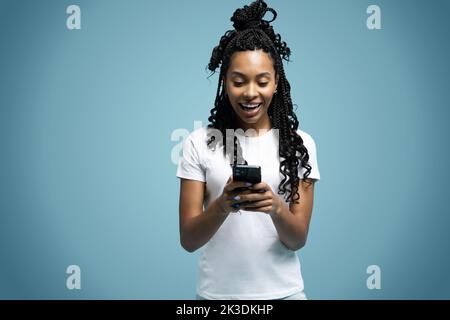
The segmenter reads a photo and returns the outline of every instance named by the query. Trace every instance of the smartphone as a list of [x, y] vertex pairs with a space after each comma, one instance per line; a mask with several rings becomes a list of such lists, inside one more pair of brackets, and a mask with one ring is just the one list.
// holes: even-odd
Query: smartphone
[[[260, 166], [250, 165], [232, 165], [233, 177], [233, 181], [240, 181], [249, 182], [253, 184], [255, 184], [261, 182], [261, 168]], [[240, 188], [235, 188], [234, 191], [238, 192], [242, 192], [250, 189], [247, 187], [238, 187]]]
[[[249, 182], [253, 184], [261, 183], [261, 167], [254, 165], [232, 165], [233, 177], [233, 181], [240, 181]], [[238, 188], [235, 188], [234, 191], [241, 192], [249, 190], [249, 187], [242, 187]], [[250, 201], [246, 201], [241, 203], [241, 206], [246, 204], [253, 203]], [[266, 192], [262, 189], [255, 192]]]
[[240, 181], [249, 182], [253, 184], [260, 183], [261, 181], [261, 168], [260, 166], [252, 165], [234, 165], [232, 166], [233, 176], [233, 181]]

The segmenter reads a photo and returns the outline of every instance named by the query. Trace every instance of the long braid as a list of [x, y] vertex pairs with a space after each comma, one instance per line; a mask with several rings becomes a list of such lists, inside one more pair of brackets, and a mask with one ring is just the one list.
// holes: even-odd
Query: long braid
[[[231, 57], [234, 52], [240, 51], [260, 49], [269, 54], [274, 64], [274, 68], [278, 76], [278, 82], [277, 91], [268, 110], [268, 114], [274, 128], [279, 130], [279, 142], [280, 172], [283, 177], [278, 189], [278, 194], [285, 195], [286, 201], [295, 202], [299, 199], [298, 184], [300, 179], [298, 176], [299, 164], [306, 169], [302, 179], [306, 180], [312, 169], [308, 163], [309, 159], [308, 151], [304, 145], [303, 140], [297, 133], [299, 122], [293, 108], [290, 92], [291, 87], [285, 75], [282, 59], [288, 61], [291, 51], [285, 42], [281, 40], [281, 36], [275, 33], [272, 26], [268, 23], [275, 20], [277, 13], [262, 0], [257, 0], [247, 6], [236, 10], [231, 19], [235, 30], [228, 30], [221, 38], [218, 46], [213, 49], [210, 61], [207, 67], [214, 74], [216, 69], [220, 66], [219, 81], [214, 106], [210, 112], [208, 128], [219, 130], [222, 136], [222, 143], [224, 156], [235, 162], [246, 163], [242, 156], [242, 149], [238, 140], [234, 133], [236, 126], [236, 115], [225, 92], [223, 78], [229, 66]], [[212, 131], [208, 129], [208, 139], [207, 144], [210, 148], [220, 142], [216, 140]], [[264, 15], [269, 11], [274, 15], [271, 21], [263, 20]], [[227, 139], [227, 129], [233, 129], [232, 139]], [[237, 161], [235, 158], [234, 149], [237, 153]]]

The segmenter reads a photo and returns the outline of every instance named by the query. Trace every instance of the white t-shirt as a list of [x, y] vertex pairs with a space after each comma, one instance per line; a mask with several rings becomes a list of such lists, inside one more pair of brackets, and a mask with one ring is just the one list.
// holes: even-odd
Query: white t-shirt
[[[304, 289], [299, 260], [296, 252], [289, 249], [280, 241], [271, 217], [267, 214], [261, 212], [240, 210], [229, 215], [214, 235], [204, 246], [198, 265], [197, 294], [208, 299], [226, 299], [230, 300], [249, 299], [276, 299], [300, 292]], [[229, 159], [224, 157], [222, 143], [218, 144], [213, 152], [207, 145], [207, 128], [203, 127], [191, 133], [183, 142], [183, 155], [177, 168], [177, 177], [206, 182], [206, 194], [204, 202], [204, 210], [210, 202], [220, 196], [226, 183], [232, 172]], [[279, 170], [278, 136], [272, 129], [258, 136], [248, 136], [237, 130], [236, 134], [241, 144], [243, 157], [249, 165], [261, 165], [261, 179], [270, 186], [276, 195], [283, 176]], [[302, 130], [298, 130], [309, 153], [309, 164], [312, 168], [308, 178], [319, 180], [320, 174], [318, 169], [315, 143], [311, 136]], [[306, 169], [299, 170], [299, 177], [303, 178], [303, 173]], [[283, 201], [285, 196], [280, 195]]]

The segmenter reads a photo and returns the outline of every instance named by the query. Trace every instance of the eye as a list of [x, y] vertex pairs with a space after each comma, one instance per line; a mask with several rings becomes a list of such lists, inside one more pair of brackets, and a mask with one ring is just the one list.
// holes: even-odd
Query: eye
[[238, 87], [244, 84], [243, 82], [234, 82], [234, 85]]
[[262, 87], [265, 87], [266, 86], [270, 83], [267, 82], [266, 83], [262, 83], [258, 84]]

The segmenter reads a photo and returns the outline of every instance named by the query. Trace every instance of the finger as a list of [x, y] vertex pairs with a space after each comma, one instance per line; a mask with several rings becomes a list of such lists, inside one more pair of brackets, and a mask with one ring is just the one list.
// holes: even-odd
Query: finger
[[234, 197], [239, 196], [250, 194], [252, 193], [252, 191], [247, 189], [248, 190], [236, 190], [236, 189], [227, 193], [227, 199], [229, 200], [233, 200]]
[[241, 205], [241, 209], [247, 211], [261, 212], [263, 213], [270, 214], [272, 212], [273, 208], [271, 205], [270, 206], [256, 207], [242, 207]]
[[225, 192], [229, 192], [237, 188], [243, 187], [247, 187], [247, 188], [252, 185], [251, 183], [238, 181], [234, 181], [228, 184], [224, 187]]
[[246, 209], [250, 209], [248, 210], [264, 207], [273, 205], [271, 204], [273, 203], [269, 200], [261, 200], [263, 201], [258, 201], [249, 203], [247, 204], [241, 205], [241, 208]]
[[248, 201], [255, 202], [259, 201], [272, 199], [272, 195], [269, 193], [260, 193], [252, 191], [251, 193], [247, 194], [238, 194], [240, 202], [244, 201]]
[[230, 200], [226, 198], [225, 199], [224, 203], [225, 201], [224, 207], [228, 208], [229, 209], [233, 212], [238, 212], [236, 211], [240, 210], [240, 205], [234, 202], [232, 199]]
[[253, 190], [263, 190], [261, 191], [259, 192], [263, 192], [271, 190], [270, 186], [267, 183], [263, 182], [259, 182], [261, 183], [254, 184], [252, 187]]
[[253, 211], [265, 213], [270, 214], [272, 212], [273, 208], [271, 205], [269, 206], [265, 206], [253, 208], [247, 208], [241, 207], [243, 211], [244, 210], [249, 211]]
[[270, 214], [273, 210], [273, 206], [271, 205], [269, 206], [268, 206], [258, 209], [259, 210], [262, 212]]
[[241, 204], [235, 203], [231, 204], [230, 207], [232, 212], [236, 212], [240, 210], [242, 207], [239, 205]]

